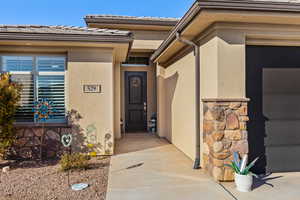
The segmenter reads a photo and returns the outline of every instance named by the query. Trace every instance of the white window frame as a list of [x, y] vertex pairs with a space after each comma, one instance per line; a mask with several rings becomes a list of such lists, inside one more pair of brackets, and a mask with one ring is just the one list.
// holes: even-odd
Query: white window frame
[[[7, 53], [3, 53], [1, 54], [0, 55], [0, 73], [3, 73], [8, 72], [11, 74], [16, 74], [33, 75], [34, 93], [34, 97], [35, 101], [37, 100], [38, 90], [38, 85], [37, 78], [38, 76], [47, 75], [64, 75], [64, 92], [65, 116], [65, 120], [61, 122], [45, 122], [49, 124], [60, 123], [66, 123], [67, 121], [67, 107], [68, 109], [67, 100], [67, 55], [63, 54], [23, 54]], [[3, 57], [6, 56], [16, 56], [23, 57], [21, 56], [28, 57], [32, 57], [33, 59], [33, 67], [32, 71], [7, 71], [4, 69], [3, 62]], [[64, 63], [64, 71], [58, 72], [50, 72], [52, 71], [46, 72], [39, 72], [38, 69], [38, 61], [37, 57], [63, 57], [65, 62]], [[18, 124], [22, 124], [26, 123], [27, 124], [38, 123], [36, 119], [34, 118], [33, 117], [33, 122], [15, 122]]]

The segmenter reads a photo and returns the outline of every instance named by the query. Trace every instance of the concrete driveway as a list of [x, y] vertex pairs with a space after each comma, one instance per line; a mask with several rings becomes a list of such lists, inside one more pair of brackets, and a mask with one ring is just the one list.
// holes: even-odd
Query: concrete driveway
[[253, 192], [247, 193], [240, 193], [235, 190], [233, 183], [224, 183], [221, 185], [214, 181], [201, 170], [192, 170], [193, 162], [172, 145], [165, 140], [152, 135], [142, 134], [129, 134], [116, 144], [116, 155], [112, 157], [111, 162], [107, 195], [107, 200], [197, 200], [201, 199], [206, 200], [232, 200], [236, 199], [243, 200], [262, 200], [270, 199], [275, 200], [284, 199], [293, 200], [300, 199], [300, 173], [274, 174], [266, 178], [266, 183], [273, 184], [274, 188], [262, 182], [257, 185]]
[[228, 191], [234, 195], [236, 199], [241, 200], [300, 200], [300, 173], [275, 173], [268, 176], [264, 177], [260, 180], [256, 180], [252, 192], [246, 193], [237, 192], [233, 183], [222, 183]]

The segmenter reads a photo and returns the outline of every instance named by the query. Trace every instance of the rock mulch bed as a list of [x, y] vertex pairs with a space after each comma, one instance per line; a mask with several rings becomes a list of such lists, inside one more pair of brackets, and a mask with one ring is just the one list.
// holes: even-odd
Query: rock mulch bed
[[40, 162], [28, 161], [11, 164], [11, 170], [7, 173], [0, 172], [0, 200], [84, 200], [104, 200], [106, 193], [110, 160], [109, 158], [102, 159], [96, 158], [91, 159], [91, 169], [78, 171], [70, 171], [70, 185], [83, 182], [84, 183], [88, 183], [89, 187], [82, 191], [73, 191], [68, 185], [68, 179], [67, 172], [60, 172], [60, 165], [55, 161]]

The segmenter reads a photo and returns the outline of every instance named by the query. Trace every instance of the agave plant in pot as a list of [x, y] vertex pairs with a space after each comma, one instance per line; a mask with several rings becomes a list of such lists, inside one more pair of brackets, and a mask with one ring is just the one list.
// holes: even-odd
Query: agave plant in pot
[[248, 165], [247, 166], [248, 160], [248, 156], [247, 154], [243, 156], [242, 160], [240, 160], [239, 155], [237, 152], [234, 152], [234, 160], [229, 165], [225, 165], [233, 169], [235, 173], [235, 183], [238, 191], [243, 192], [250, 192], [252, 187], [253, 181], [253, 176], [257, 177], [257, 175], [251, 172], [250, 169], [254, 166], [258, 159], [257, 157], [255, 160], [254, 160]]

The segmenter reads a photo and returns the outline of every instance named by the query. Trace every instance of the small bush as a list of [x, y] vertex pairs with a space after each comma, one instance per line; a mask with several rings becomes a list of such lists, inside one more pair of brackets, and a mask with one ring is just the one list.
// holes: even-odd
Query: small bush
[[63, 171], [67, 171], [73, 169], [84, 170], [88, 169], [89, 165], [89, 160], [90, 160], [89, 156], [87, 156], [82, 154], [76, 153], [72, 153], [74, 154], [64, 154], [61, 158], [60, 163], [62, 172]]
[[10, 75], [6, 73], [0, 73], [0, 158], [5, 159], [10, 148], [13, 144], [15, 140], [15, 136], [16, 132], [15, 132], [13, 124], [15, 120], [15, 114], [19, 105], [21, 86], [16, 83], [12, 82], [10, 78]]

